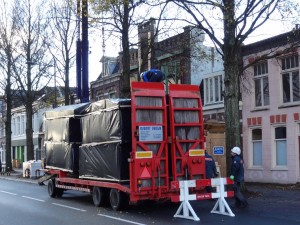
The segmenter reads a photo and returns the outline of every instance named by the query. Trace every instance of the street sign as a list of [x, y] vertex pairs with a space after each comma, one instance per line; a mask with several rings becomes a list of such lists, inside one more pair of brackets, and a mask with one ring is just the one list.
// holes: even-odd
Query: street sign
[[224, 147], [222, 146], [214, 146], [213, 149], [213, 154], [216, 155], [224, 155]]

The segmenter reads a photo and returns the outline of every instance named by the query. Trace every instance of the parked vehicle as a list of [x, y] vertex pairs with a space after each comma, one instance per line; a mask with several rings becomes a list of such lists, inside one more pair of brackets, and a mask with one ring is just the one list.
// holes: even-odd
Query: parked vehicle
[[[205, 167], [204, 148], [205, 143], [202, 108], [199, 87], [195, 85], [187, 85], [169, 84], [167, 95], [163, 83], [132, 82], [131, 87], [131, 99], [107, 99], [96, 102], [60, 107], [45, 113], [46, 176], [42, 180], [49, 179], [48, 186], [48, 192], [51, 197], [61, 197], [66, 190], [76, 190], [91, 193], [94, 205], [100, 206], [109, 201], [111, 206], [115, 210], [119, 210], [128, 203], [132, 204], [145, 200], [167, 200], [174, 201], [181, 194], [178, 186], [171, 183], [183, 180], [198, 180], [205, 179]], [[190, 190], [190, 192], [200, 195], [199, 199], [211, 198], [205, 192], [205, 187], [200, 185]]]

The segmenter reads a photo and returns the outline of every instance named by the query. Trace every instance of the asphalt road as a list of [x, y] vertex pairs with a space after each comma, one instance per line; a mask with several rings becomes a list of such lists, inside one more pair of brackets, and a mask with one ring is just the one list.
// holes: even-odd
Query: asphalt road
[[[262, 186], [248, 185], [248, 189], [255, 194], [248, 196], [249, 207], [243, 210], [232, 208], [232, 212], [236, 215], [232, 217], [210, 213], [215, 203], [212, 201], [192, 201], [191, 205], [200, 219], [200, 221], [187, 220], [173, 217], [177, 210], [180, 204], [168, 203], [144, 202], [144, 203], [130, 207], [123, 211], [117, 212], [111, 210], [110, 207], [98, 208], [93, 206], [90, 194], [73, 191], [69, 191], [65, 192], [62, 198], [49, 198], [47, 191], [47, 186], [38, 186], [36, 180], [27, 179], [16, 179], [8, 180], [3, 175], [0, 179], [0, 225], [33, 225], [38, 224], [49, 225], [58, 224], [62, 225], [67, 224], [77, 225], [88, 224], [106, 225], [133, 224], [143, 225], [144, 224], [174, 224], [183, 225], [187, 224], [242, 225], [286, 225], [300, 224], [300, 190], [284, 190], [276, 188], [271, 188]], [[229, 205], [233, 205], [233, 199], [227, 199]]]

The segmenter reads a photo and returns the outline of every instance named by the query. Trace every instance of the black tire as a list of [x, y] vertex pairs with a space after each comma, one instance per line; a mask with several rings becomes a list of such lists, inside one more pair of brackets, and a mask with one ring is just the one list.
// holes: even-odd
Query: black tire
[[101, 188], [99, 187], [93, 187], [92, 196], [93, 202], [96, 207], [98, 207], [102, 205], [103, 203], [102, 198], [103, 200], [103, 192]]
[[48, 193], [50, 197], [55, 198], [57, 195], [57, 188], [55, 186], [55, 182], [52, 178], [50, 181], [49, 179], [48, 186]]
[[64, 192], [64, 189], [60, 188], [56, 188], [56, 197], [61, 198]]
[[110, 192], [110, 203], [111, 207], [114, 211], [118, 211], [125, 208], [128, 204], [128, 197], [125, 193], [121, 192], [116, 189], [111, 189]]

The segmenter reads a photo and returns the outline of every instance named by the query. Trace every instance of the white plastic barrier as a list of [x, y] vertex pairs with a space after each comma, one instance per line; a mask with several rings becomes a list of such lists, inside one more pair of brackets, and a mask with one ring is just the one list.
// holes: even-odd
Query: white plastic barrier
[[[228, 192], [225, 192], [225, 184], [227, 184], [227, 179], [225, 178], [213, 178], [215, 179], [211, 179], [211, 181], [212, 187], [216, 187], [216, 193], [212, 193], [212, 198], [218, 198], [217, 202], [216, 203], [211, 212], [211, 213], [215, 213], [229, 216], [233, 217], [236, 215], [234, 215], [225, 199], [225, 197], [229, 197], [228, 194]], [[232, 192], [231, 195], [233, 194]]]
[[25, 162], [23, 162], [23, 177], [29, 178], [37, 178], [44, 175], [44, 172], [42, 170], [42, 164], [41, 160], [36, 161], [32, 160]]
[[[225, 192], [225, 184], [229, 184], [228, 178], [215, 178], [213, 179], [201, 180], [195, 181], [197, 180], [190, 180], [178, 181], [179, 183], [180, 192], [179, 201], [182, 202], [174, 216], [179, 218], [190, 219], [197, 221], [201, 220], [196, 214], [189, 202], [191, 200], [199, 200], [219, 198], [216, 203], [211, 212], [211, 213], [215, 213], [234, 217], [235, 216], [232, 212], [230, 208], [225, 199], [225, 197], [232, 197], [234, 192]], [[216, 192], [211, 193], [195, 194], [189, 194], [189, 189], [193, 187], [199, 187], [199, 185], [216, 187]]]
[[[199, 221], [200, 219], [196, 214], [193, 209], [189, 202], [189, 200], [196, 200], [196, 195], [194, 194], [190, 195], [189, 192], [189, 188], [192, 187], [196, 187], [196, 183], [195, 180], [187, 180], [183, 181], [179, 181], [180, 191], [180, 201], [182, 201], [182, 202], [174, 216], [175, 217], [177, 217], [187, 219], [192, 219], [196, 221]], [[193, 215], [191, 216], [190, 217], [190, 212]], [[182, 211], [182, 215], [181, 213]]]

